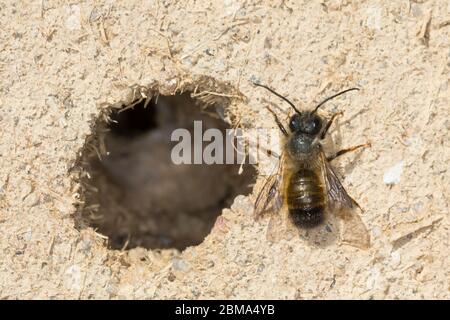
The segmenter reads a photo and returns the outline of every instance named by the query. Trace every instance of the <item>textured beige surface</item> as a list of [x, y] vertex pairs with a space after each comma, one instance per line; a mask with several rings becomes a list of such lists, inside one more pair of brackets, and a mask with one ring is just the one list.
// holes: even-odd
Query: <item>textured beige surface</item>
[[[97, 2], [35, 1], [27, 5], [14, 1], [3, 1], [0, 7], [0, 298], [410, 298], [449, 298], [450, 273], [448, 199], [449, 171], [449, 123], [450, 7], [448, 1], [283, 1], [243, 3], [228, 1], [179, 1], [177, 5], [169, 1], [115, 1]], [[254, 223], [250, 210], [254, 197], [239, 197], [202, 244], [176, 255], [136, 249], [123, 253], [106, 249], [103, 239], [87, 228], [80, 232], [74, 228], [74, 205], [80, 197], [76, 183], [68, 173], [91, 130], [90, 126], [103, 108], [121, 102], [130, 102], [148, 87], [166, 94], [185, 89], [243, 95], [246, 100], [232, 98], [227, 113], [229, 119], [241, 118], [242, 127], [274, 127], [274, 122], [264, 106], [272, 102], [288, 110], [279, 100], [252, 86], [249, 79], [264, 81], [305, 108], [337, 90], [357, 85], [364, 90], [341, 98], [326, 107], [343, 110], [344, 114], [333, 131], [339, 145], [345, 146], [370, 140], [373, 148], [343, 157], [337, 163], [338, 171], [344, 175], [343, 183], [365, 210], [363, 219], [372, 235], [372, 248], [366, 251], [336, 244], [323, 248], [314, 248], [298, 239], [270, 243], [265, 241], [268, 218]], [[390, 186], [383, 182], [384, 175], [395, 165], [402, 170], [399, 180]]]

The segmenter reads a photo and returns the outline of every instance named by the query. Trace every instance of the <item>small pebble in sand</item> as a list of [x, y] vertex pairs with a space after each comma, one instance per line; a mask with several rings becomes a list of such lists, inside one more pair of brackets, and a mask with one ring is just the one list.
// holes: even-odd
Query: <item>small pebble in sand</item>
[[400, 161], [385, 172], [383, 178], [384, 183], [388, 185], [392, 185], [396, 184], [400, 182], [400, 178], [403, 170], [404, 161]]

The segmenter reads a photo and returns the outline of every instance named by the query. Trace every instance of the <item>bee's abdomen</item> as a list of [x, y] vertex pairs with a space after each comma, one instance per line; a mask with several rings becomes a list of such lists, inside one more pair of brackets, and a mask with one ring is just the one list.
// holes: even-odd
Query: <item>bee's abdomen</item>
[[293, 222], [298, 226], [304, 228], [311, 228], [317, 226], [323, 221], [325, 202], [324, 190], [321, 181], [316, 173], [309, 169], [301, 169], [290, 177], [287, 189], [287, 202], [290, 216]]

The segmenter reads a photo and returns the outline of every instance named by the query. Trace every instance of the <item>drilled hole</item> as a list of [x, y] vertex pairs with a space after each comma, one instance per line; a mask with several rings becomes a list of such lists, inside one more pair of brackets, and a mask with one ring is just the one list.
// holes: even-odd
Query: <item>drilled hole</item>
[[201, 120], [203, 129], [214, 128], [224, 131], [230, 126], [217, 115], [217, 105], [206, 106], [191, 98], [189, 94], [172, 96], [160, 96], [151, 100], [145, 108], [145, 100], [131, 108], [113, 111], [110, 116], [111, 122], [107, 123], [99, 119], [94, 134], [86, 143], [81, 156], [81, 166], [85, 174], [82, 183], [84, 191], [84, 203], [77, 220], [79, 228], [93, 227], [99, 233], [107, 236], [109, 247], [115, 249], [128, 249], [136, 247], [155, 249], [175, 248], [181, 250], [187, 247], [200, 244], [209, 233], [216, 219], [224, 208], [229, 207], [237, 195], [250, 193], [256, 174], [254, 166], [244, 164], [242, 174], [238, 174], [239, 165], [221, 164], [187, 164], [175, 165], [171, 159], [171, 151], [176, 142], [171, 142], [171, 133], [178, 128], [187, 128], [193, 136], [194, 121]]

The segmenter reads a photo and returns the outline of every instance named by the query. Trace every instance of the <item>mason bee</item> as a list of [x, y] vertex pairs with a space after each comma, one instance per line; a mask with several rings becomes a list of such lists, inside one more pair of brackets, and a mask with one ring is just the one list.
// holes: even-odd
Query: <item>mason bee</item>
[[[341, 242], [361, 248], [368, 248], [370, 244], [370, 238], [366, 228], [359, 215], [362, 210], [355, 200], [349, 196], [330, 165], [330, 161], [343, 154], [363, 147], [370, 146], [370, 142], [341, 150], [327, 157], [323, 149], [322, 143], [333, 121], [341, 112], [333, 114], [328, 120], [316, 113], [323, 104], [347, 92], [360, 89], [353, 88], [342, 91], [327, 98], [321, 102], [311, 111], [301, 111], [290, 101], [267, 86], [255, 82], [256, 86], [263, 87], [289, 104], [295, 112], [290, 118], [287, 130], [273, 110], [267, 108], [273, 115], [276, 123], [282, 134], [282, 146], [276, 171], [266, 178], [254, 204], [255, 219], [270, 209], [275, 212], [287, 212], [288, 220], [307, 237], [315, 234], [314, 243], [320, 242], [319, 236], [333, 232], [332, 227], [339, 230]], [[269, 231], [278, 224], [272, 220], [269, 224]], [[342, 228], [338, 226], [337, 220], [343, 221]], [[286, 231], [279, 231], [280, 234], [285, 235]], [[280, 210], [284, 207], [288, 210]]]

